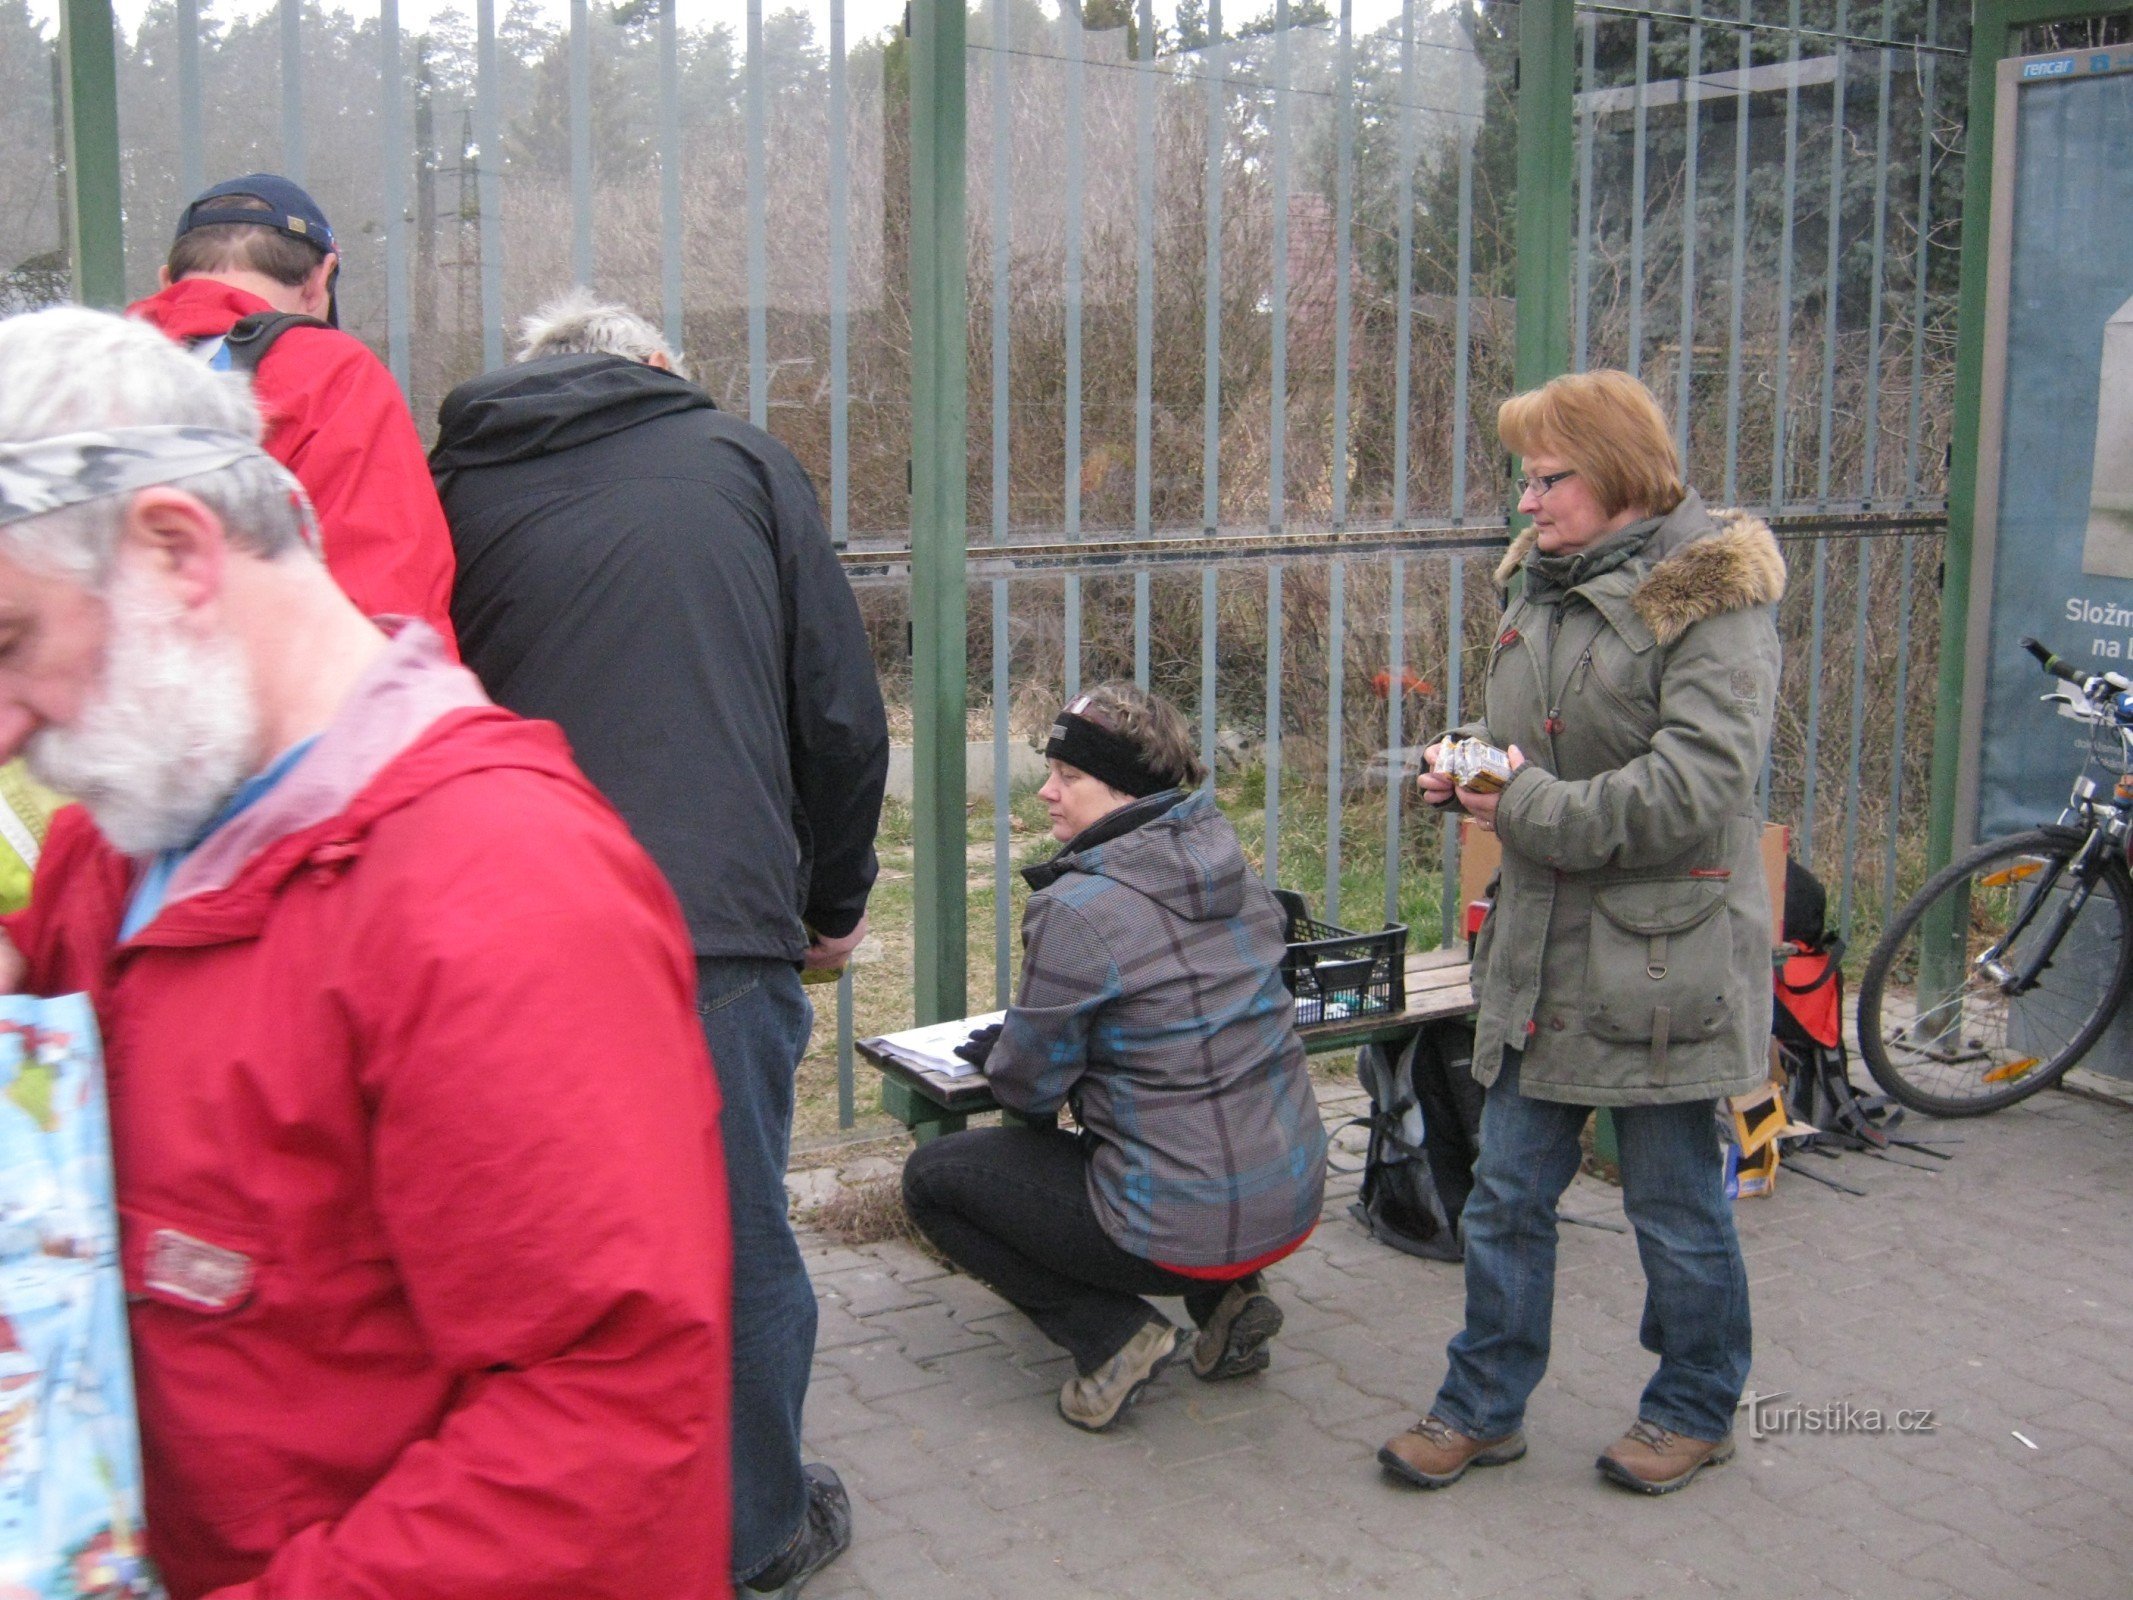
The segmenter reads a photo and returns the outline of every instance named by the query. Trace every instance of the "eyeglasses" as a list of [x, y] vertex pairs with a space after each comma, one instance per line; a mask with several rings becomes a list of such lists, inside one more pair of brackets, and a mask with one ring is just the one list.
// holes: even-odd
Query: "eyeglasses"
[[1522, 498], [1530, 492], [1538, 499], [1543, 498], [1555, 487], [1565, 480], [1577, 476], [1576, 469], [1566, 469], [1560, 472], [1534, 477], [1521, 476], [1515, 480]]

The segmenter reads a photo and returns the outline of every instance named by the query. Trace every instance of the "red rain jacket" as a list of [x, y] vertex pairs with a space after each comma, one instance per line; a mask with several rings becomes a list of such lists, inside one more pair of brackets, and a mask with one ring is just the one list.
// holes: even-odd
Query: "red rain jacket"
[[89, 990], [106, 1036], [122, 1244], [143, 1436], [150, 1548], [176, 1600], [697, 1600], [728, 1593], [729, 1244], [713, 1082], [693, 1007], [693, 963], [672, 894], [617, 818], [575, 771], [557, 731], [481, 704], [446, 712], [377, 770], [336, 816], [265, 843], [222, 888], [176, 898], [121, 950], [112, 948], [133, 871], [76, 806], [55, 821], [29, 910], [7, 920], [37, 993]]
[[[387, 369], [361, 341], [335, 328], [294, 327], [278, 338], [252, 378], [266, 427], [265, 449], [296, 475], [314, 504], [329, 570], [345, 593], [367, 615], [421, 618], [450, 643], [455, 639], [448, 610], [456, 566], [449, 532], [408, 406]], [[222, 336], [245, 315], [274, 310], [261, 298], [211, 278], [193, 276], [129, 307], [127, 312], [181, 342]]]

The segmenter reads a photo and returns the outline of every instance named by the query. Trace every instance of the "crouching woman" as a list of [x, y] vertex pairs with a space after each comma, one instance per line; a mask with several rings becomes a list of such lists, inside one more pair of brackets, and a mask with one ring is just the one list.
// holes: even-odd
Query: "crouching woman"
[[[915, 1149], [903, 1172], [904, 1201], [915, 1223], [949, 1259], [1002, 1294], [1074, 1358], [1076, 1372], [1059, 1394], [1060, 1415], [1088, 1431], [1105, 1430], [1189, 1341], [1195, 1375], [1213, 1381], [1262, 1370], [1283, 1317], [1260, 1272], [1304, 1242], [1321, 1210], [1326, 1141], [1281, 972], [1286, 920], [1209, 795], [1194, 790], [1204, 773], [1176, 711], [1129, 686], [1109, 685], [1079, 696], [1057, 717], [1047, 749], [1050, 774], [1041, 792], [1063, 851], [1029, 870], [1021, 991], [995, 1036], [976, 1035], [970, 1048], [1004, 1108], [1038, 1118], [1070, 1106], [1080, 1131], [1013, 1125], [952, 1134]], [[1141, 1297], [1182, 1295], [1197, 1334], [1176, 1327]]]

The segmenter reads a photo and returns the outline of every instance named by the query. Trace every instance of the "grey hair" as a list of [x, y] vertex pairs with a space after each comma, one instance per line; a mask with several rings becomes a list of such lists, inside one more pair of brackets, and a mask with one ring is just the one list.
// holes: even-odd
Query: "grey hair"
[[521, 351], [516, 360], [523, 362], [547, 356], [570, 354], [612, 354], [643, 363], [656, 355], [664, 357], [678, 377], [691, 377], [684, 359], [649, 322], [621, 303], [602, 301], [585, 287], [575, 287], [552, 299], [520, 323]]
[[[62, 305], [0, 320], [0, 441], [23, 442], [79, 431], [156, 424], [204, 426], [259, 441], [263, 426], [248, 383], [240, 374], [219, 373], [151, 326], [109, 313]], [[297, 552], [315, 553], [306, 537], [312, 525], [309, 504], [293, 474], [263, 453], [184, 480], [182, 485], [220, 518], [232, 547], [270, 561]], [[100, 586], [108, 573], [129, 502], [114, 496], [68, 507], [0, 527], [0, 553], [38, 571]]]

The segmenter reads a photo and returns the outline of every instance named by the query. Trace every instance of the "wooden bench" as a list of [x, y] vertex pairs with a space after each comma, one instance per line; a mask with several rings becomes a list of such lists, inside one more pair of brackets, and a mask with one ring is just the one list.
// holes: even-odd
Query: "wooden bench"
[[[1474, 1007], [1469, 964], [1460, 948], [1411, 953], [1405, 965], [1405, 1007], [1396, 1013], [1310, 1024], [1297, 1030], [1308, 1054], [1320, 1054], [1375, 1043], [1398, 1043], [1427, 1022], [1468, 1015]], [[1002, 1110], [982, 1075], [953, 1079], [921, 1071], [877, 1054], [869, 1041], [857, 1041], [856, 1050], [883, 1074], [881, 1103], [887, 1114], [910, 1129], [919, 1143], [965, 1127], [968, 1117]], [[1050, 1118], [1021, 1119], [1049, 1125]]]

